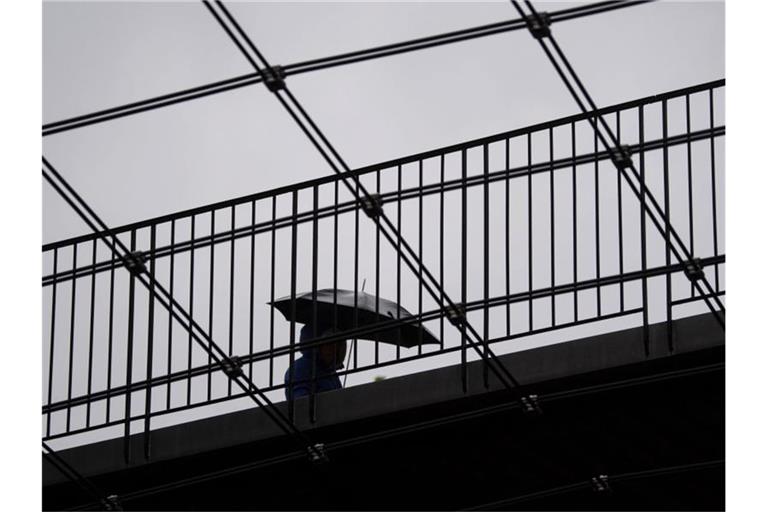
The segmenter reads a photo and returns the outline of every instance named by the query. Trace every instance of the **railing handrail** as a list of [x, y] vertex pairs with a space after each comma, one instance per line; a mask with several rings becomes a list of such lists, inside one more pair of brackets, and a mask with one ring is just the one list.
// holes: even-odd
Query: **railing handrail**
[[[723, 87], [726, 83], [724, 78], [616, 104], [586, 113], [580, 113], [495, 134], [410, 155], [396, 159], [361, 167], [341, 175], [333, 174], [268, 190], [175, 212], [112, 228], [112, 233], [119, 234], [182, 218], [278, 196], [296, 191], [309, 189], [315, 186], [341, 181], [348, 174], [359, 176], [386, 169], [484, 145], [588, 119], [595, 116], [630, 109], [649, 104]], [[42, 251], [48, 251], [98, 239], [104, 234], [90, 233], [42, 245]]]
[[[146, 259], [161, 258], [195, 249], [199, 249], [252, 235], [288, 228], [294, 224], [301, 224], [312, 221], [315, 217], [322, 219], [335, 214], [343, 214], [355, 210], [355, 199], [346, 202], [303, 211], [294, 216], [287, 215], [252, 225], [238, 227], [219, 232], [214, 235], [205, 235], [144, 251]], [[553, 169], [557, 170], [588, 162], [601, 161], [611, 158], [609, 151], [599, 151], [554, 160], [538, 162], [529, 166], [520, 166], [490, 173], [487, 180], [490, 183], [506, 179], [522, 178], [530, 174], [540, 174]], [[487, 179], [481, 175], [476, 175], [464, 179], [460, 178], [423, 187], [415, 187], [381, 194], [382, 204], [411, 199], [417, 195], [422, 197], [467, 187], [482, 186]], [[706, 129], [662, 139], [646, 141], [642, 144], [628, 144], [631, 153], [654, 150], [725, 135], [724, 127], [717, 127], [713, 130]], [[94, 272], [99, 273], [124, 266], [124, 261], [105, 259], [101, 261], [83, 265], [71, 270], [45, 275], [42, 281], [43, 286], [50, 286], [54, 281], [59, 282], [90, 276]]]

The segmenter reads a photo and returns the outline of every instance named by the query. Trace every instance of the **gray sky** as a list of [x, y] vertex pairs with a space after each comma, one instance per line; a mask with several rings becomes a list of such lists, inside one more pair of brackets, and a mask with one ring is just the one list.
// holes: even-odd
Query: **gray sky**
[[[264, 85], [255, 86], [44, 138], [44, 154], [111, 227], [328, 174], [330, 170]], [[289, 87], [353, 168], [575, 113], [579, 110], [539, 47], [526, 31], [516, 31], [428, 50], [289, 77]], [[43, 123], [251, 72], [247, 62], [199, 2], [45, 2], [43, 12]], [[724, 8], [721, 2], [659, 2], [556, 24], [552, 30], [596, 102], [602, 106], [724, 77]], [[518, 17], [509, 3], [288, 3], [238, 2], [227, 5], [272, 64], [283, 64]], [[43, 187], [43, 236], [46, 243], [86, 232], [86, 227], [48, 187]], [[367, 291], [372, 291], [373, 225], [363, 216], [361, 279], [368, 277]], [[455, 363], [456, 357], [443, 357], [375, 371], [390, 376]], [[470, 299], [482, 296], [480, 252], [470, 250]], [[498, 256], [504, 252], [503, 241], [492, 245], [492, 296], [503, 293]], [[558, 239], [557, 274], [567, 277], [569, 237]], [[455, 298], [459, 284], [455, 251], [447, 261], [448, 290]], [[560, 339], [555, 335], [499, 346], [502, 353]], [[405, 307], [415, 312], [415, 280], [408, 275], [403, 282]], [[523, 235], [525, 205], [515, 200], [514, 240]], [[434, 269], [436, 234], [427, 226], [425, 261]], [[615, 235], [604, 235], [606, 275], [617, 270], [610, 267]], [[480, 221], [481, 191], [472, 191], [471, 222]], [[581, 249], [580, 278], [589, 277], [590, 248]], [[547, 259], [535, 270], [535, 284], [548, 285]], [[550, 221], [538, 201], [534, 213], [537, 232]], [[651, 240], [652, 265], [663, 263], [660, 239]], [[278, 296], [287, 294], [287, 267], [278, 268]], [[539, 9], [554, 10], [575, 5], [567, 2], [537, 2]], [[391, 271], [395, 260], [390, 248], [382, 248], [382, 265]], [[482, 241], [481, 224], [473, 224], [470, 243], [477, 248]], [[627, 247], [627, 267], [639, 264], [636, 246]], [[521, 270], [514, 287], [523, 287], [522, 270], [528, 262], [515, 260], [512, 268]], [[696, 233], [699, 246], [708, 244], [705, 221]], [[69, 316], [58, 312], [57, 331], [66, 332]], [[309, 276], [306, 264], [300, 270], [299, 289], [306, 289]], [[381, 295], [392, 298], [395, 286], [385, 277]], [[683, 154], [671, 151], [671, 165], [683, 169]], [[569, 332], [568, 339], [597, 331], [590, 326]], [[570, 217], [557, 217], [557, 229], [570, 230]], [[628, 224], [639, 217], [631, 205], [624, 205]], [[556, 194], [568, 194], [566, 176], [556, 184]], [[349, 384], [370, 381], [372, 373], [350, 377]], [[629, 325], [615, 320], [599, 328], [607, 331]], [[225, 325], [226, 310], [218, 308], [213, 322]], [[672, 214], [676, 227], [687, 222], [682, 210]], [[261, 326], [269, 318], [265, 305], [256, 313]], [[493, 229], [502, 227], [498, 209], [492, 210]], [[682, 191], [681, 173], [673, 174], [673, 188]], [[584, 205], [579, 214], [586, 224], [593, 213]], [[672, 116], [671, 133], [679, 133], [679, 116]], [[536, 249], [548, 247], [548, 235], [535, 241]], [[416, 233], [410, 224], [403, 233], [413, 243]], [[342, 287], [351, 288], [351, 273], [342, 275]], [[59, 353], [55, 369], [66, 363], [67, 352]], [[606, 218], [606, 231], [612, 234], [616, 219]], [[707, 147], [696, 147], [695, 158], [705, 158]], [[491, 331], [498, 330], [502, 317], [493, 317]], [[307, 231], [300, 231], [302, 247], [308, 247]], [[342, 247], [349, 247], [351, 236], [342, 233]], [[49, 291], [44, 292], [44, 312], [49, 309]], [[580, 178], [579, 186], [589, 187], [591, 177]], [[328, 272], [322, 273], [320, 287], [328, 285]], [[719, 103], [716, 124], [725, 122]], [[286, 340], [286, 326], [281, 322], [281, 343]], [[408, 205], [405, 215], [415, 215], [414, 204]], [[203, 296], [208, 284], [195, 282]], [[499, 208], [500, 196], [494, 191], [494, 208]], [[257, 303], [267, 300], [261, 286]], [[498, 148], [492, 148], [491, 162], [498, 158]], [[583, 245], [593, 236], [585, 228]], [[160, 279], [167, 279], [167, 270], [158, 269]], [[413, 184], [413, 169], [403, 169]], [[433, 213], [435, 204], [426, 201], [426, 210]], [[87, 336], [80, 321], [77, 336]], [[44, 320], [44, 337], [51, 330]], [[248, 256], [237, 252], [238, 263]], [[185, 337], [180, 329], [173, 341]], [[696, 191], [706, 197], [703, 184]], [[227, 259], [216, 254], [220, 266]], [[393, 186], [385, 176], [384, 188]]]

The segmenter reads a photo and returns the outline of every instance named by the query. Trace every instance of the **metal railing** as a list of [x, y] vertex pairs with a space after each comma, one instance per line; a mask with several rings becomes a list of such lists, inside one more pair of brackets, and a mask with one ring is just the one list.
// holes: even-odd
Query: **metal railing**
[[[141, 251], [147, 269], [230, 356], [238, 356], [247, 375], [263, 392], [278, 392], [284, 388], [283, 373], [297, 355], [295, 328], [267, 304], [281, 296], [325, 288], [360, 290], [367, 279], [367, 293], [395, 301], [414, 314], [317, 340], [351, 339], [350, 362], [338, 375], [345, 377], [430, 358], [436, 365], [461, 363], [464, 369], [472, 356], [464, 333], [447, 322], [448, 304], [425, 292], [424, 281], [404, 268], [399, 238], [395, 248], [382, 242], [382, 226], [376, 217], [372, 223], [342, 180], [351, 175], [380, 199], [384, 210], [447, 294], [459, 300], [468, 320], [480, 330], [485, 347], [548, 333], [566, 334], [589, 323], [595, 328], [621, 317], [628, 327], [686, 314], [701, 298], [691, 283], [703, 275], [713, 282], [715, 295], [724, 295], [723, 208], [723, 81], [715, 81], [351, 171], [111, 229], [131, 251]], [[101, 244], [99, 233], [43, 245], [44, 345], [43, 439], [52, 440], [116, 426], [130, 434], [140, 424], [148, 434], [154, 420], [244, 397], [206, 352], [195, 348], [190, 332], [152, 299], [149, 291], [134, 286], [123, 261]], [[645, 205], [634, 196], [617, 171], [616, 160], [626, 156], [600, 150], [592, 124], [597, 114], [609, 121], [653, 195], [664, 198], [663, 208], [697, 260], [673, 264], [665, 238], [646, 227]], [[407, 349], [365, 340], [365, 334], [404, 323], [420, 323], [434, 332], [440, 344]], [[312, 396], [311, 419], [322, 413]]]

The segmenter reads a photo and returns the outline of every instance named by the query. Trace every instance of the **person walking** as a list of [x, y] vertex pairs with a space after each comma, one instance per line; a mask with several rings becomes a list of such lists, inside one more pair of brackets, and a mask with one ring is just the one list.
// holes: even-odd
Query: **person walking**
[[[286, 371], [284, 378], [286, 398], [289, 400], [308, 395], [313, 392], [318, 393], [342, 388], [341, 382], [336, 371], [344, 367], [344, 361], [347, 349], [346, 340], [324, 343], [318, 346], [310, 347], [305, 346], [318, 338], [332, 335], [335, 331], [332, 326], [320, 322], [316, 324], [307, 324], [303, 326], [300, 332], [299, 348], [301, 355]], [[313, 378], [313, 364], [315, 373]]]

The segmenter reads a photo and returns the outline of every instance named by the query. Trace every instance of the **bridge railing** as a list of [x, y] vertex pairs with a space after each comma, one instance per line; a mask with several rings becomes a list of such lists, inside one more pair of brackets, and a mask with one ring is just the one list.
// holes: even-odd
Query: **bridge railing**
[[[642, 201], [618, 175], [611, 153], [600, 150], [587, 115], [577, 115], [355, 170], [366, 188], [380, 197], [382, 208], [449, 296], [464, 307], [467, 319], [487, 342], [507, 351], [523, 347], [527, 339], [542, 342], [571, 339], [581, 331], [628, 327], [700, 312], [703, 306], [689, 279], [702, 270], [719, 296], [724, 294], [723, 207], [724, 81], [717, 81], [601, 109], [648, 185], [698, 262], [679, 264], [672, 260], [663, 236], [642, 214]], [[229, 355], [239, 357], [246, 373], [261, 390], [282, 396], [285, 371], [298, 355], [296, 327], [268, 305], [278, 297], [326, 288], [358, 290], [399, 303], [413, 316], [360, 326], [326, 339], [350, 339], [350, 359], [338, 374], [353, 385], [381, 372], [407, 372], [476, 359], [458, 329], [446, 319], [446, 303], [436, 302], [400, 256], [401, 246], [390, 244], [375, 217], [369, 218], [338, 176], [331, 176], [151, 219], [113, 229], [128, 247], [143, 254], [146, 268]], [[43, 246], [44, 351], [43, 424], [44, 440], [68, 438], [97, 431], [109, 436], [155, 428], [190, 414], [212, 414], [243, 407], [235, 402], [244, 396], [177, 321], [143, 287], [131, 286], [132, 275], [94, 233]], [[403, 323], [423, 324], [440, 343], [406, 348], [365, 340], [367, 333]], [[323, 410], [312, 396], [311, 414], [314, 419]]]

